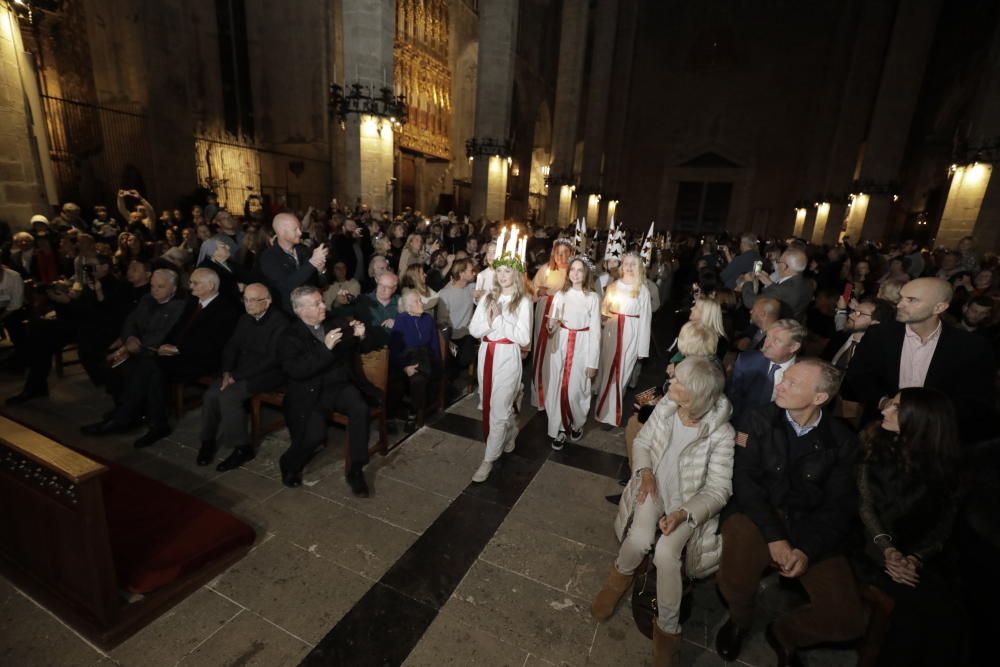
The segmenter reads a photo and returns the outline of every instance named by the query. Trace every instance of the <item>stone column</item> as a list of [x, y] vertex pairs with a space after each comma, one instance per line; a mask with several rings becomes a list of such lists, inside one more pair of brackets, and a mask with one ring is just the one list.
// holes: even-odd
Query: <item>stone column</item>
[[938, 0], [899, 0], [887, 54], [883, 63], [880, 83], [869, 125], [859, 178], [861, 187], [848, 220], [847, 234], [854, 244], [862, 239], [883, 240], [893, 194], [888, 188], [889, 183], [897, 180], [899, 168], [908, 140], [911, 123], [920, 92], [942, 2]]
[[815, 211], [812, 228], [805, 230], [803, 236], [812, 243], [819, 245], [823, 243], [825, 231], [828, 224], [831, 207], [830, 202], [820, 202]]
[[[1000, 249], [1000, 176], [995, 174], [996, 166], [984, 163], [975, 164], [975, 150], [987, 142], [993, 143], [1000, 139], [1000, 25], [998, 25], [970, 117], [970, 126], [967, 141], [974, 164], [959, 166], [954, 173], [936, 239], [936, 245], [954, 248], [963, 236], [973, 235], [979, 251], [995, 251]], [[993, 154], [991, 158], [996, 161], [1000, 156]]]
[[[479, 146], [486, 144], [504, 145], [509, 139], [517, 34], [518, 0], [490, 0], [479, 5], [479, 46], [477, 75], [474, 143]], [[481, 150], [473, 151], [472, 175], [471, 216], [474, 220], [484, 216], [492, 220], [502, 220], [505, 216], [509, 152], [498, 150], [493, 153]]]
[[[581, 183], [583, 192], [606, 195], [602, 175], [605, 153], [605, 141], [609, 103], [612, 96], [612, 74], [617, 32], [618, 0], [597, 0], [595, 23], [595, 32], [592, 48], [591, 68], [588, 80], [586, 122], [584, 130], [584, 144]], [[586, 213], [587, 226], [592, 228], [597, 226], [601, 205], [599, 199], [588, 197]]]
[[[607, 115], [605, 124], [604, 161], [602, 184], [605, 195], [601, 201], [599, 227], [606, 227], [616, 212], [617, 198], [623, 189], [621, 175], [626, 158], [624, 150], [628, 119], [627, 109], [617, 106]], [[619, 0], [619, 10], [616, 22], [616, 40], [612, 58], [613, 62], [612, 79], [610, 87], [612, 100], [628, 100], [630, 96], [633, 64], [633, 54], [639, 15], [639, 0]]]
[[808, 209], [804, 207], [796, 208], [795, 211], [792, 229], [792, 236], [799, 236], [802, 234], [806, 219]]
[[[365, 90], [378, 97], [381, 87], [393, 88], [393, 44], [395, 33], [395, 0], [341, 0], [344, 80], [349, 84], [361, 83]], [[391, 210], [393, 206], [393, 128], [388, 119], [381, 119], [375, 116], [351, 113], [346, 120], [344, 185], [346, 203], [353, 204], [358, 197], [373, 210]]]
[[7, 220], [15, 230], [27, 227], [32, 213], [49, 213], [40, 171], [32, 124], [22, 83], [34, 80], [22, 74], [20, 70], [27, 64], [21, 57], [24, 51], [16, 16], [6, 3], [0, 5], [0, 144], [4, 145], [0, 161], [0, 218]]
[[[563, 2], [560, 36], [560, 43], [553, 125], [552, 160], [550, 178], [552, 182], [546, 202], [546, 225], [565, 226], [570, 222], [577, 134], [577, 121], [581, 100], [582, 77], [588, 24], [589, 3], [582, 1]], [[584, 200], [580, 208], [587, 206]]]

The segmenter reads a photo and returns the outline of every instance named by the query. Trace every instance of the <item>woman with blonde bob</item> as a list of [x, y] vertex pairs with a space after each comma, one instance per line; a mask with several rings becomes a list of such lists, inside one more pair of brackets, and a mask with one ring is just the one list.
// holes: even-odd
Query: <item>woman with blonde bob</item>
[[515, 416], [515, 404], [520, 398], [522, 369], [521, 348], [530, 344], [532, 329], [532, 305], [524, 290], [523, 265], [519, 258], [504, 253], [494, 262], [495, 282], [494, 288], [480, 299], [469, 325], [469, 334], [481, 340], [477, 368], [478, 372], [485, 452], [483, 462], [472, 478], [473, 482], [483, 482], [488, 478], [494, 462], [505, 452], [513, 451], [517, 432]]
[[615, 528], [622, 545], [606, 583], [592, 604], [591, 615], [600, 620], [609, 618], [632, 581], [635, 570], [655, 543], [653, 562], [657, 569], [657, 597], [658, 613], [653, 632], [653, 667], [674, 666], [680, 641], [679, 615], [683, 589], [682, 564], [690, 578], [703, 578], [718, 569], [722, 545], [718, 530], [718, 515], [731, 496], [735, 431], [729, 423], [732, 407], [723, 394], [725, 378], [719, 366], [705, 357], [690, 357], [679, 363], [664, 400], [660, 401], [636, 437], [633, 447], [633, 476], [621, 498]]

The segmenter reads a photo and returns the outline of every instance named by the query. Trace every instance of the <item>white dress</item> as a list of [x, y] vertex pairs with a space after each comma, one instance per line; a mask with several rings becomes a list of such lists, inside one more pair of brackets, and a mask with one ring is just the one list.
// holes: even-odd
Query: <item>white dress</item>
[[[480, 299], [469, 326], [470, 335], [481, 339], [477, 366], [480, 390], [480, 406], [483, 412], [483, 427], [486, 446], [485, 461], [492, 462], [499, 458], [505, 446], [516, 438], [515, 403], [520, 396], [522, 372], [521, 347], [530, 344], [531, 328], [531, 300], [523, 296], [514, 314], [509, 311], [510, 296], [502, 295], [499, 299], [501, 314], [489, 323], [485, 296]], [[487, 374], [487, 364], [491, 367]]]
[[600, 300], [596, 293], [571, 289], [558, 292], [553, 301], [552, 312], [560, 315], [561, 322], [555, 334], [549, 339], [549, 359], [545, 393], [546, 410], [549, 438], [558, 439], [561, 431], [568, 435], [570, 431], [582, 429], [590, 409], [592, 396], [591, 379], [587, 377], [586, 369], [599, 367], [601, 335]]
[[601, 358], [597, 395], [598, 399], [595, 416], [598, 421], [615, 426], [620, 426], [624, 391], [637, 360], [648, 356], [649, 351], [651, 320], [651, 305], [649, 293], [643, 281], [637, 296], [632, 296], [632, 286], [616, 281], [609, 286], [602, 303], [602, 315], [609, 318], [604, 322], [602, 329]]
[[533, 352], [531, 394], [531, 405], [541, 410], [545, 410], [545, 396], [544, 385], [548, 372], [548, 333], [544, 327], [555, 293], [562, 289], [565, 282], [567, 273], [567, 269], [551, 269], [546, 264], [535, 273], [533, 284], [535, 289], [544, 288], [548, 291], [547, 296], [538, 298], [535, 303], [534, 322], [532, 341]]

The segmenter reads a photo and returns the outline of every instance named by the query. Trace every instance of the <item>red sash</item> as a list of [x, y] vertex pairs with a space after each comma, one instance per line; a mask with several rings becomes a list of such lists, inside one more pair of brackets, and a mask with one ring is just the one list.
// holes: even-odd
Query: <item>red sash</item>
[[[613, 312], [611, 314], [618, 317], [617, 330], [617, 338], [612, 368], [609, 374], [607, 382], [598, 404], [597, 411], [601, 410], [607, 397], [613, 382], [617, 380], [620, 386], [622, 342], [625, 318], [629, 317], [638, 318], [639, 316]], [[616, 417], [615, 424], [620, 426], [621, 420], [621, 397], [622, 391], [616, 392]]]
[[546, 301], [538, 340], [535, 352], [534, 365], [534, 376], [537, 387], [539, 408], [544, 410], [544, 384], [543, 361], [549, 335], [547, 324], [548, 317], [552, 303], [553, 295], [546, 296]]
[[483, 433], [484, 441], [488, 440], [490, 419], [490, 407], [492, 391], [492, 380], [493, 362], [495, 346], [499, 344], [515, 344], [510, 339], [490, 340], [487, 338], [483, 338], [483, 343], [487, 344], [486, 355], [484, 361], [482, 385], [483, 383], [483, 398], [482, 402], [483, 424]]
[[589, 327], [578, 329], [572, 329], [561, 324], [561, 328], [568, 331], [568, 342], [566, 358], [565, 357], [561, 385], [560, 393], [561, 417], [564, 430], [568, 435], [572, 429], [572, 416], [568, 393], [568, 385], [571, 375], [572, 366], [575, 352], [575, 343], [577, 332], [589, 332]]

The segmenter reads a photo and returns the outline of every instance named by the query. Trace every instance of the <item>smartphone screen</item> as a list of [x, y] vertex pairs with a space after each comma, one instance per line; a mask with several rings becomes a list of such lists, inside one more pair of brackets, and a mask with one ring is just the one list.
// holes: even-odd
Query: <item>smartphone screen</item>
[[762, 270], [763, 266], [763, 262], [760, 260], [754, 262], [753, 266], [753, 270], [752, 272], [754, 275]]
[[843, 293], [844, 302], [849, 304], [851, 300], [853, 293], [853, 283], [848, 282], [845, 286]]

